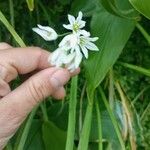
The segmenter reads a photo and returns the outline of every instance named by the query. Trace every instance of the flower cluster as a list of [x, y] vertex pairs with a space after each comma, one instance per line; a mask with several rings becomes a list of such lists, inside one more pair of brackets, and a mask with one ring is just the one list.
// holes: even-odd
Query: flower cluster
[[[73, 71], [78, 68], [82, 60], [83, 56], [85, 56], [85, 58], [88, 58], [88, 50], [97, 51], [99, 50], [97, 46], [92, 42], [94, 42], [99, 39], [97, 38], [99, 37], [90, 37], [90, 33], [83, 29], [84, 26], [85, 28], [85, 24], [86, 22], [82, 20], [83, 15], [82, 12], [79, 12], [77, 18], [71, 15], [68, 15], [69, 24], [63, 24], [63, 27], [67, 29], [67, 30], [71, 30], [71, 33], [65, 36], [59, 44], [58, 47], [52, 54], [49, 58], [49, 63], [56, 66], [56, 67], [60, 67], [64, 66], [65, 67], [69, 69], [67, 70]], [[33, 31], [40, 35], [42, 37], [47, 41], [49, 41], [56, 40], [59, 36], [51, 27], [38, 25], [38, 28], [33, 28]]]

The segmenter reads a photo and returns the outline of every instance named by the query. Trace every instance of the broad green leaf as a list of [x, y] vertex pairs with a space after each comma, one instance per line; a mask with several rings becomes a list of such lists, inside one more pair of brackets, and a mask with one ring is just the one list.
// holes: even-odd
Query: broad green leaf
[[89, 0], [74, 0], [72, 4], [71, 11], [72, 14], [77, 15], [78, 12], [81, 11], [84, 13], [84, 16], [90, 16], [95, 12], [96, 8], [98, 5], [98, 4], [97, 0], [91, 0], [93, 1]]
[[37, 120], [33, 120], [33, 122], [28, 136], [27, 141], [26, 141], [24, 150], [42, 150], [44, 149], [44, 145], [42, 137], [42, 128], [41, 130], [42, 125], [42, 121]]
[[32, 11], [34, 10], [34, 0], [26, 0], [29, 10]]
[[150, 19], [150, 1], [148, 0], [129, 0], [129, 1], [137, 11], [138, 11], [146, 17]]
[[52, 122], [48, 121], [49, 122], [44, 122], [43, 125], [42, 130], [43, 134], [43, 138], [45, 146], [45, 149], [48, 150], [61, 150], [59, 149], [65, 150], [66, 140], [66, 132], [62, 130], [55, 126]]
[[92, 95], [89, 93], [92, 93], [95, 88], [99, 85], [104, 78], [109, 69], [110, 69], [117, 59], [129, 38], [135, 26], [135, 22], [120, 18], [110, 14], [104, 10], [98, 12], [94, 14], [92, 18], [91, 25], [92, 32], [94, 36], [98, 36], [99, 38], [98, 42], [96, 43], [100, 50], [99, 52], [91, 52], [89, 59], [86, 62], [85, 60], [86, 78], [87, 78], [89, 95]]
[[110, 13], [123, 18], [130, 19], [137, 19], [137, 17], [138, 17], [136, 12], [130, 7], [130, 3], [127, 1], [121, 0], [121, 4], [122, 3], [125, 3], [121, 5], [129, 6], [126, 8], [128, 9], [124, 8], [123, 8], [119, 5], [118, 5], [120, 1], [120, 0], [100, 0], [101, 3], [106, 10]]

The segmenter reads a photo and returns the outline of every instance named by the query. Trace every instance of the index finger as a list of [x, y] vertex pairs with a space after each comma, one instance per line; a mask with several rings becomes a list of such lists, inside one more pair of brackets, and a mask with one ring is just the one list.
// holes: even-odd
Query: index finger
[[51, 65], [48, 62], [48, 58], [50, 54], [51, 53], [47, 51], [37, 47], [29, 47], [25, 48], [13, 48], [5, 50], [1, 50], [0, 53], [0, 62], [5, 68], [5, 64], [7, 69], [7, 64], [8, 64], [15, 68], [18, 73], [20, 74], [24, 74], [28, 73], [37, 69], [44, 69], [49, 67]]

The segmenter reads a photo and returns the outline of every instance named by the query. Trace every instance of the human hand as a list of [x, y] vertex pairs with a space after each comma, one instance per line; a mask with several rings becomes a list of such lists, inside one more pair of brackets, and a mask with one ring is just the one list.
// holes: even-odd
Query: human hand
[[[57, 99], [62, 99], [65, 95], [65, 91], [64, 86], [70, 78], [70, 77], [79, 73], [79, 70], [77, 70], [72, 74], [67, 70], [62, 68], [58, 68], [50, 66], [47, 61], [50, 53], [46, 51], [39, 48], [34, 47], [20, 48], [14, 48], [9, 45], [5, 43], [0, 43], [0, 150], [4, 147], [8, 141], [14, 134], [29, 113], [33, 108], [35, 106], [42, 100], [48, 96], [52, 96]], [[38, 72], [33, 75], [21, 85], [12, 91], [9, 86], [9, 82], [16, 78], [20, 74], [27, 74], [38, 70]]]

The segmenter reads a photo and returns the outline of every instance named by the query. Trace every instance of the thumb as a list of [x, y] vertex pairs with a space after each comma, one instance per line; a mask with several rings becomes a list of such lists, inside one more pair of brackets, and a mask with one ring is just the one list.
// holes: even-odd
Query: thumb
[[[48, 96], [55, 94], [57, 92], [58, 92], [57, 95], [59, 95], [59, 90], [61, 95], [62, 95], [62, 88], [70, 78], [70, 73], [65, 69], [59, 68], [54, 68], [49, 68], [39, 72], [31, 77], [20, 86], [13, 91], [9, 94], [0, 100], [0, 108], [1, 110], [2, 103], [9, 105], [9, 107], [4, 106], [6, 111], [8, 107], [10, 110], [11, 108], [16, 111], [20, 114], [25, 113], [25, 114], [30, 112], [34, 106], [40, 102], [40, 101]], [[15, 106], [16, 108], [16, 109], [14, 108]]]
[[[43, 70], [36, 74], [31, 77], [20, 86], [6, 96], [1, 99], [0, 102], [0, 130], [0, 148], [6, 144], [3, 143], [6, 143], [11, 136], [12, 136], [23, 121], [27, 115], [32, 109], [35, 105], [36, 105], [43, 99], [50, 95], [56, 95], [56, 91], [58, 91], [57, 95], [59, 95], [59, 90], [61, 95], [63, 86], [70, 78], [70, 74], [66, 69], [54, 68], [49, 68], [44, 70]], [[57, 96], [60, 97], [62, 96]]]

